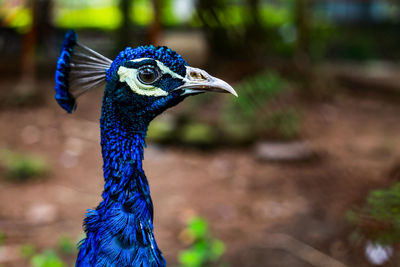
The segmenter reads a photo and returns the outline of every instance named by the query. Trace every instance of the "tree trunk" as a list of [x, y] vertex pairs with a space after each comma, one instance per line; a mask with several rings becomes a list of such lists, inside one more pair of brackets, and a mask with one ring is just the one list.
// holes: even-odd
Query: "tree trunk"
[[162, 27], [161, 24], [162, 18], [161, 20], [162, 15], [161, 11], [162, 3], [163, 5], [162, 0], [152, 0], [152, 2], [154, 13], [154, 18], [151, 25], [150, 24], [148, 35], [148, 42], [151, 44], [156, 45], [160, 43], [161, 35], [161, 31]]
[[53, 32], [53, 27], [51, 24], [51, 13], [52, 1], [50, 0], [38, 0], [34, 2], [36, 2], [36, 6], [37, 14], [36, 19], [37, 43], [41, 52], [47, 53], [48, 49], [52, 49], [48, 47], [45, 47], [49, 44], [48, 43], [47, 41]]
[[309, 0], [296, 0], [295, 5], [294, 15], [295, 19], [295, 23], [297, 30], [296, 54], [297, 60], [304, 61], [308, 62], [309, 58], [309, 35], [310, 27], [309, 23], [311, 16], [309, 8]]
[[260, 0], [247, 0], [250, 11], [250, 16], [251, 22], [250, 22], [252, 26], [260, 26], [260, 21], [259, 8]]
[[122, 16], [122, 21], [121, 26], [118, 33], [118, 51], [119, 51], [125, 48], [130, 42], [130, 18], [129, 16], [131, 8], [132, 0], [120, 0], [120, 4], [119, 6]]
[[314, 75], [314, 71], [311, 65], [310, 58], [310, 22], [311, 20], [310, 3], [311, 0], [295, 0], [294, 13], [295, 24], [297, 31], [297, 38], [295, 50], [294, 67], [299, 78], [302, 83], [301, 87], [308, 97], [316, 95], [315, 89], [313, 83], [315, 79]]
[[16, 90], [18, 94], [32, 94], [35, 90], [35, 66], [36, 68], [35, 60], [36, 44], [37, 44], [38, 6], [36, 1], [32, 0], [27, 2], [27, 6], [32, 10], [32, 24], [29, 31], [23, 35], [22, 40], [23, 40], [22, 51], [22, 60], [21, 75], [20, 80], [17, 86]]

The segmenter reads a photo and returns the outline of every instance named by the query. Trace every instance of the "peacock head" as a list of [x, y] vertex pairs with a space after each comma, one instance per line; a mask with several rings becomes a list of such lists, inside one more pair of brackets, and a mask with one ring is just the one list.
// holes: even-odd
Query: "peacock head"
[[135, 48], [128, 47], [123, 51], [112, 61], [78, 42], [75, 32], [69, 31], [66, 35], [62, 51], [57, 64], [55, 97], [59, 104], [70, 113], [75, 109], [77, 97], [90, 89], [106, 83], [105, 100], [117, 107], [120, 112], [121, 116], [128, 117], [139, 116], [150, 120], [168, 108], [173, 106], [180, 102], [188, 96], [208, 92], [219, 92], [237, 95], [234, 89], [227, 83], [222, 80], [212, 76], [203, 70], [189, 66], [183, 58], [176, 52], [166, 47], [142, 46]]
[[210, 91], [231, 93], [236, 95], [236, 93], [230, 85], [220, 79], [213, 77], [203, 70], [188, 66], [185, 60], [176, 52], [166, 47], [155, 47], [151, 45], [134, 48], [127, 48], [118, 55], [107, 71], [107, 82], [113, 86], [108, 86], [106, 90], [110, 90], [109, 94], [123, 111], [126, 114], [141, 114], [145, 113], [151, 116], [155, 116], [167, 108], [175, 105], [181, 101], [187, 96]]

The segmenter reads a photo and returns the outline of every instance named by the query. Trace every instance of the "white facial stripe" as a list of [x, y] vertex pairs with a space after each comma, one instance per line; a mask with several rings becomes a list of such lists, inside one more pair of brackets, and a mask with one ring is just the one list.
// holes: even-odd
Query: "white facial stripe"
[[118, 69], [118, 73], [120, 82], [125, 82], [130, 86], [131, 90], [140, 95], [151, 96], [165, 96], [169, 93], [157, 87], [150, 85], [146, 85], [139, 82], [137, 78], [137, 69], [127, 68], [122, 66]]
[[[165, 96], [169, 93], [160, 88], [150, 85], [146, 85], [139, 82], [137, 78], [138, 70], [131, 68], [127, 68], [122, 66], [118, 69], [118, 73], [120, 82], [125, 82], [130, 86], [131, 90], [140, 95], [151, 96]], [[173, 78], [177, 78], [182, 80], [186, 83], [187, 79], [176, 73], [162, 63], [161, 61], [155, 60], [159, 68], [163, 74], [169, 74]], [[141, 58], [139, 59], [130, 60], [133, 62], [140, 62], [144, 60], [148, 60], [152, 58]]]

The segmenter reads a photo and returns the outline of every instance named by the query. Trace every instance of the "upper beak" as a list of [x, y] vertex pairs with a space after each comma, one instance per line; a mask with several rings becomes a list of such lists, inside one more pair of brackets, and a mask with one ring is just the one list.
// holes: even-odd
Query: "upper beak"
[[236, 92], [229, 84], [222, 80], [218, 78], [212, 76], [205, 71], [200, 69], [187, 66], [186, 69], [186, 75], [184, 81], [185, 83], [181, 86], [175, 89], [176, 90], [181, 89], [185, 91], [181, 94], [183, 95], [192, 94], [204, 92], [213, 92], [230, 93], [236, 96], [238, 96]]

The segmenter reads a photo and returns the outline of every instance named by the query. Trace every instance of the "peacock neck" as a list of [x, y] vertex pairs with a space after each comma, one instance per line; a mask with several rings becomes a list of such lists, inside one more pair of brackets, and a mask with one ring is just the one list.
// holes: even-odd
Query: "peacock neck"
[[118, 106], [105, 95], [103, 102], [101, 120], [101, 143], [103, 159], [103, 168], [105, 183], [104, 191], [102, 195], [104, 202], [118, 202], [126, 206], [133, 203], [129, 202], [133, 195], [139, 195], [145, 200], [146, 205], [141, 208], [150, 212], [152, 221], [153, 217], [153, 208], [148, 183], [142, 167], [143, 153], [147, 128], [149, 123], [145, 119], [138, 116], [122, 114]]
[[[102, 196], [103, 200], [96, 209], [89, 212], [85, 220], [85, 229], [87, 237], [82, 242], [76, 266], [127, 266], [131, 267], [136, 266], [165, 267], [165, 262], [155, 241], [153, 231], [153, 207], [150, 195], [149, 186], [142, 167], [143, 151], [145, 144], [144, 140], [148, 124], [141, 118], [129, 115], [129, 120], [125, 120], [127, 114], [121, 114], [117, 106], [105, 95], [103, 102], [101, 120], [101, 142], [103, 158], [103, 167], [105, 184]], [[133, 123], [136, 119], [138, 123]]]

